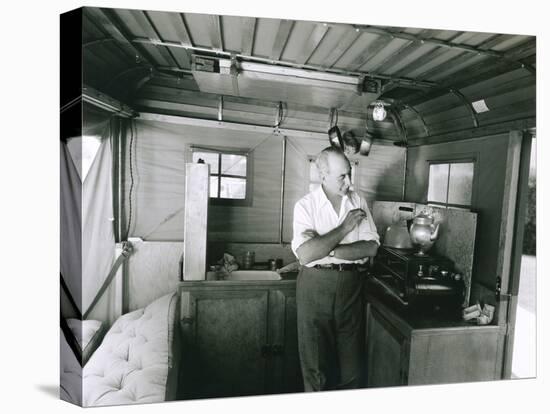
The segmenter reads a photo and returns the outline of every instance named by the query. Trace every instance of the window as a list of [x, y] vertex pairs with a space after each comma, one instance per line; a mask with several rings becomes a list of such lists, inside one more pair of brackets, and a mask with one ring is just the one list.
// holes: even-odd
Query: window
[[243, 151], [224, 151], [194, 148], [192, 151], [192, 161], [195, 163], [201, 160], [210, 165], [210, 197], [212, 204], [249, 205], [251, 200], [251, 191], [249, 183], [249, 173], [250, 169], [248, 155]]
[[474, 161], [457, 161], [455, 162], [430, 162], [429, 173], [429, 180], [427, 202], [431, 204], [453, 208], [457, 208], [470, 209], [472, 201], [474, 170]]
[[[309, 190], [310, 192], [317, 188], [321, 185], [321, 179], [315, 162], [316, 158], [309, 158], [310, 165], [309, 170], [310, 175], [309, 184]], [[351, 181], [353, 185], [355, 179], [355, 175], [356, 167], [358, 163], [357, 161], [350, 161], [351, 165]]]

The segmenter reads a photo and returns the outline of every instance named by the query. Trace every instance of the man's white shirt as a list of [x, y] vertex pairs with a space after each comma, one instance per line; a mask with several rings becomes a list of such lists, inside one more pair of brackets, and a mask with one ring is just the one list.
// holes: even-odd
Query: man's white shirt
[[[338, 215], [320, 185], [319, 187], [306, 195], [297, 202], [294, 208], [292, 250], [297, 257], [297, 249], [305, 242], [314, 236], [303, 234], [307, 230], [313, 230], [321, 236], [329, 232], [341, 224], [350, 210], [360, 208], [366, 212], [366, 217], [341, 240], [340, 244], [347, 244], [359, 241], [374, 241], [380, 245], [379, 237], [371, 214], [368, 207], [366, 200], [353, 190], [343, 197]], [[319, 264], [344, 263], [365, 263], [368, 258], [353, 261], [341, 259], [334, 257], [327, 256], [307, 264], [309, 268]]]

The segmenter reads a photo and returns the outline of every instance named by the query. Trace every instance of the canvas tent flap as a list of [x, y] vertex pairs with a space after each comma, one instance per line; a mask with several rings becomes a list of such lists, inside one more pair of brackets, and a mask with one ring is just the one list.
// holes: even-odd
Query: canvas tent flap
[[[100, 114], [85, 107], [86, 116], [82, 131], [84, 135], [61, 141], [60, 153], [61, 167], [61, 273], [72, 297], [82, 313], [87, 310], [114, 263], [115, 247], [113, 224], [112, 185], [112, 162], [109, 118], [107, 114]], [[103, 300], [93, 314], [94, 319], [110, 320], [110, 300]]]
[[82, 297], [83, 309], [87, 310], [110, 270], [114, 262], [115, 244], [113, 228], [113, 218], [111, 174], [111, 152], [109, 139], [104, 138], [84, 182], [82, 199], [83, 203], [82, 210], [82, 282], [83, 290]]
[[60, 262], [61, 273], [70, 293], [82, 313], [82, 229], [81, 223], [82, 197], [82, 183], [78, 172], [69, 152], [67, 145], [62, 141], [60, 141], [60, 165], [61, 169], [60, 176]]

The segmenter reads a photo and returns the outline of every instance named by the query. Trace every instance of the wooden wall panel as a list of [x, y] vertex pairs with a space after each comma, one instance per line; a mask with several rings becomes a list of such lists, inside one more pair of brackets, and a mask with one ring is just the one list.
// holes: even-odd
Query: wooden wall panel
[[205, 280], [206, 270], [207, 227], [210, 187], [210, 170], [209, 166], [205, 164], [187, 163], [185, 172], [186, 176], [185, 188], [184, 229], [183, 264], [183, 279], [187, 281], [194, 280]]
[[478, 221], [475, 247], [474, 268], [473, 274], [474, 281], [489, 286], [493, 285], [496, 275], [497, 259], [499, 250], [499, 242], [506, 164], [508, 145], [508, 134], [501, 134], [480, 139], [438, 144], [409, 148], [406, 187], [406, 200], [425, 204], [427, 195], [429, 167], [428, 160], [450, 160], [454, 158], [474, 155], [477, 159], [474, 182], [472, 210], [478, 214]]
[[405, 156], [406, 150], [402, 147], [378, 145], [374, 144], [368, 156], [356, 156], [352, 158], [359, 162], [357, 167], [355, 189], [361, 193], [369, 203], [371, 209], [374, 200], [394, 201], [398, 201], [402, 200], [404, 182]]

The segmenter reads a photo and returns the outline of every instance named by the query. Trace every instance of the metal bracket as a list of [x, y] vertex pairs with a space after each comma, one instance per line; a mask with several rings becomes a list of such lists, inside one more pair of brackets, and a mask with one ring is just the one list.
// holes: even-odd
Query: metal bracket
[[403, 105], [406, 109], [410, 110], [417, 115], [417, 116], [420, 120], [424, 128], [426, 134], [426, 138], [430, 136], [430, 132], [428, 127], [423, 117], [420, 113], [419, 111], [418, 111], [413, 107], [407, 104], [403, 104]]
[[223, 121], [223, 105], [224, 101], [223, 99], [223, 95], [220, 95], [218, 103], [218, 121]]
[[234, 91], [235, 95], [239, 96], [238, 77], [240, 71], [236, 55], [232, 54], [231, 56], [230, 73], [232, 81], [233, 93]]
[[477, 116], [475, 111], [471, 103], [462, 93], [457, 90], [451, 87], [448, 91], [458, 97], [464, 104], [468, 109], [471, 115], [473, 122], [475, 128], [479, 127], [479, 124]]
[[129, 241], [123, 241], [122, 244], [122, 249], [121, 255], [128, 257], [133, 253], [133, 246], [131, 242]]
[[183, 317], [180, 319], [180, 323], [184, 325], [189, 325], [194, 323], [194, 318], [190, 317]]
[[364, 83], [366, 78], [365, 75], [360, 75], [358, 78], [357, 89], [357, 93], [360, 97], [363, 93]]
[[276, 116], [275, 123], [275, 130], [278, 134], [279, 131], [279, 128], [282, 122], [284, 115], [283, 102], [281, 101], [280, 100], [277, 106]]
[[501, 288], [502, 284], [502, 280], [500, 276], [497, 276], [496, 283], [495, 292], [495, 296], [497, 300], [502, 296], [506, 297], [507, 298], [511, 298], [512, 296], [511, 294], [507, 293], [502, 293]]

